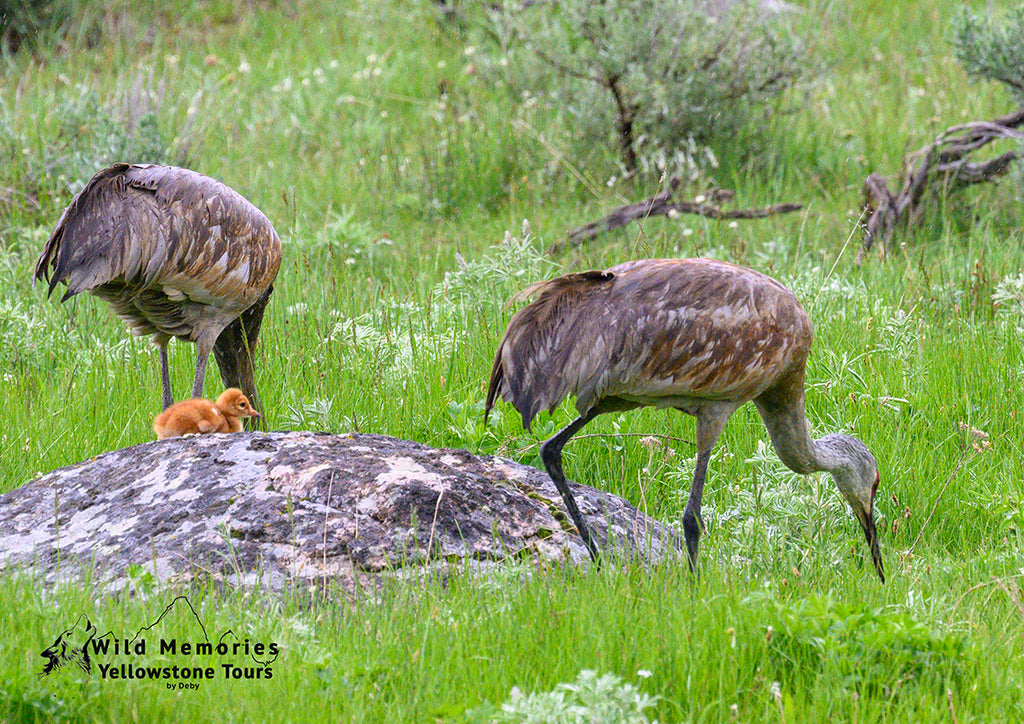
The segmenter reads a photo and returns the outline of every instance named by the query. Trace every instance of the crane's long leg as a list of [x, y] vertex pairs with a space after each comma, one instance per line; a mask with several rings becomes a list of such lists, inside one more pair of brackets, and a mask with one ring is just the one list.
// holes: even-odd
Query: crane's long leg
[[699, 540], [703, 527], [701, 516], [702, 495], [705, 484], [707, 468], [712, 450], [728, 418], [739, 405], [733, 402], [722, 402], [705, 405], [696, 411], [697, 424], [696, 426], [698, 455], [689, 497], [682, 519], [685, 539], [691, 571], [696, 570]]
[[711, 453], [711, 448], [698, 450], [697, 461], [688, 501], [684, 511], [682, 520], [688, 555], [689, 564], [691, 571], [696, 569], [698, 553], [699, 539], [704, 526], [701, 513], [702, 496], [706, 478], [707, 467]]
[[158, 348], [160, 360], [162, 389], [162, 409], [165, 410], [173, 404], [173, 399], [170, 382], [168, 353], [167, 346], [169, 339], [161, 335], [157, 335], [153, 337], [153, 342]]
[[197, 354], [196, 369], [193, 387], [192, 396], [194, 398], [202, 397], [206, 369], [209, 356], [213, 345], [200, 340], [197, 343]]
[[599, 413], [596, 408], [576, 419], [542, 444], [540, 450], [542, 460], [548, 473], [562, 497], [569, 514], [590, 554], [592, 561], [598, 561], [599, 552], [590, 534], [589, 528], [579, 510], [571, 490], [563, 475], [561, 452], [566, 442], [588, 422]]

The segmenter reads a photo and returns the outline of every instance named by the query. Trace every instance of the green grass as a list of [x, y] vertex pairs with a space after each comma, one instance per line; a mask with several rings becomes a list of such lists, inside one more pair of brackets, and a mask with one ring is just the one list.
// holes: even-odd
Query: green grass
[[[24, 711], [43, 710], [56, 697], [67, 720], [121, 721], [134, 716], [140, 721], [209, 719], [225, 696], [233, 702], [215, 717], [227, 721], [268, 720], [418, 721], [463, 720], [504, 702], [514, 685], [526, 691], [545, 691], [589, 668], [615, 674], [658, 699], [652, 714], [662, 721], [729, 720], [733, 706], [740, 721], [791, 718], [813, 721], [825, 718], [910, 721], [947, 719], [951, 708], [967, 719], [1000, 706], [1000, 715], [1013, 719], [1023, 712], [1016, 671], [1006, 661], [1021, 655], [1019, 628], [1019, 598], [995, 584], [962, 596], [960, 576], [978, 568], [916, 567], [867, 596], [854, 575], [839, 583], [829, 571], [771, 581], [710, 564], [698, 580], [678, 566], [649, 570], [609, 568], [584, 575], [554, 571], [528, 575], [522, 566], [497, 579], [458, 575], [444, 588], [429, 582], [388, 586], [370, 599], [307, 605], [241, 593], [193, 592], [192, 599], [213, 639], [228, 628], [255, 641], [276, 642], [284, 651], [272, 665], [273, 679], [256, 682], [205, 681], [197, 692], [166, 692], [163, 683], [111, 681], [64, 672], [39, 680], [19, 653], [19, 667], [9, 665], [0, 689], [18, 693], [7, 706]], [[87, 591], [62, 589], [44, 597], [26, 582], [7, 581], [3, 593], [26, 604], [3, 614], [10, 652], [36, 652], [62, 619], [52, 608], [85, 613], [99, 630], [131, 635], [168, 601], [95, 600]], [[187, 615], [176, 615], [163, 624], [180, 639], [199, 639], [199, 631]], [[179, 665], [218, 666], [225, 657], [171, 657]], [[155, 649], [159, 628], [145, 637], [150, 651]], [[986, 655], [997, 647], [1003, 656]]]
[[[468, 2], [465, 21], [437, 21], [432, 3], [147, 3], [84, 3], [68, 40], [48, 54], [0, 57], [0, 491], [12, 490], [46, 471], [149, 439], [160, 396], [155, 354], [144, 340], [129, 340], [103, 304], [84, 295], [62, 306], [29, 283], [35, 258], [69, 197], [101, 166], [124, 157], [190, 165], [237, 188], [268, 213], [285, 241], [285, 259], [264, 324], [258, 377], [271, 428], [376, 432], [539, 464], [537, 443], [572, 418], [571, 402], [524, 432], [515, 411], [501, 404], [485, 429], [481, 411], [493, 351], [510, 313], [504, 301], [532, 280], [645, 256], [713, 256], [764, 269], [795, 289], [815, 321], [816, 339], [808, 369], [807, 405], [814, 432], [851, 431], [866, 441], [880, 462], [879, 525], [889, 582], [877, 584], [857, 525], [826, 475], [799, 477], [782, 468], [752, 407], [734, 414], [711, 461], [700, 579], [676, 565], [645, 571], [616, 565], [589, 572], [505, 570], [489, 577], [456, 574], [446, 586], [398, 582], [367, 598], [332, 590], [274, 596], [198, 585], [187, 593], [211, 631], [235, 630], [282, 645], [273, 680], [256, 684], [214, 682], [196, 692], [167, 693], [156, 684], [36, 675], [54, 634], [82, 613], [103, 630], [134, 631], [178, 593], [138, 575], [143, 596], [107, 595], [89, 586], [54, 587], [14, 574], [0, 581], [0, 721], [487, 721], [511, 695], [563, 691], [584, 669], [614, 675], [656, 700], [644, 713], [657, 721], [1012, 721], [1024, 715], [1023, 470], [1024, 305], [1012, 282], [1024, 268], [1018, 185], [1009, 180], [935, 205], [895, 255], [854, 267], [861, 182], [870, 171], [894, 174], [903, 153], [928, 143], [945, 127], [1010, 111], [1004, 91], [964, 76], [946, 40], [952, 2], [816, 4], [812, 52], [820, 70], [750, 142], [722, 143], [715, 180], [748, 206], [799, 200], [805, 212], [733, 225], [698, 218], [652, 219], [548, 258], [542, 252], [567, 230], [657, 191], [657, 181], [613, 184], [615, 147], [584, 168], [572, 161], [571, 128], [490, 82], [481, 70], [488, 40]], [[693, 465], [693, 420], [672, 412], [646, 410], [598, 419], [565, 448], [568, 477], [623, 495], [658, 519], [679, 523]], [[174, 344], [171, 379], [179, 395], [191, 382], [193, 348]], [[193, 635], [188, 619], [171, 618], [168, 630]], [[221, 385], [211, 368], [206, 389]]]

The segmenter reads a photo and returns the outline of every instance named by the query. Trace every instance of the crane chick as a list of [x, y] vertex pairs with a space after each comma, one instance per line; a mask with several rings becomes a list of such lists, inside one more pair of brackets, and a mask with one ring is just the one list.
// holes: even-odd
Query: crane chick
[[236, 191], [204, 175], [178, 167], [119, 163], [97, 173], [69, 204], [43, 249], [34, 272], [35, 279], [48, 281], [50, 294], [59, 282], [68, 286], [62, 302], [86, 290], [107, 302], [134, 335], [150, 335], [159, 351], [164, 410], [173, 404], [166, 346], [172, 337], [195, 343], [197, 352], [192, 398], [201, 397], [209, 353], [214, 352], [225, 387], [239, 387], [260, 407], [253, 376], [253, 356], [263, 316], [282, 259], [281, 242], [269, 219]]
[[215, 402], [201, 398], [195, 398], [178, 402], [158, 414], [154, 420], [153, 429], [159, 439], [191, 434], [223, 433], [242, 432], [241, 418], [260, 417], [247, 398], [238, 388], [229, 388], [220, 395]]
[[848, 435], [834, 434], [812, 439], [804, 409], [805, 367], [812, 343], [812, 324], [794, 294], [775, 280], [753, 270], [709, 259], [651, 259], [627, 262], [606, 270], [572, 274], [530, 286], [521, 295], [537, 294], [537, 298], [512, 317], [496, 353], [485, 405], [485, 420], [498, 395], [517, 409], [527, 430], [538, 411], [555, 409], [568, 395], [574, 395], [580, 416], [541, 445], [541, 458], [594, 561], [599, 553], [562, 472], [561, 451], [566, 442], [596, 415], [648, 406], [673, 408], [696, 417], [697, 461], [682, 521], [691, 569], [696, 567], [701, 523], [702, 495], [712, 449], [730, 415], [748, 400], [755, 403], [781, 462], [800, 474], [828, 470], [862, 526], [879, 579], [885, 580], [873, 509], [879, 478], [876, 460], [862, 441]]

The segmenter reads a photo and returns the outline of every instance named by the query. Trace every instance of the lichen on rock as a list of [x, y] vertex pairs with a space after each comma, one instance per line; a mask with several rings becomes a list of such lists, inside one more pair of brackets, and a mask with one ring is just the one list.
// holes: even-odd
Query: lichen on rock
[[[206, 575], [231, 584], [281, 589], [287, 586], [335, 583], [349, 587], [359, 578], [467, 560], [490, 564], [521, 557], [583, 564], [589, 560], [584, 545], [565, 514], [559, 494], [544, 472], [498, 457], [477, 457], [463, 450], [437, 449], [413, 442], [372, 434], [335, 435], [309, 432], [245, 433], [174, 438], [109, 452], [83, 463], [54, 471], [0, 497], [0, 568], [25, 572], [53, 582], [91, 571], [93, 580], [116, 589], [126, 586], [131, 567], [141, 567], [163, 582], [186, 583]], [[677, 535], [620, 498], [585, 486], [575, 486], [576, 499], [600, 546], [610, 555], [629, 555], [651, 563], [679, 550]]]

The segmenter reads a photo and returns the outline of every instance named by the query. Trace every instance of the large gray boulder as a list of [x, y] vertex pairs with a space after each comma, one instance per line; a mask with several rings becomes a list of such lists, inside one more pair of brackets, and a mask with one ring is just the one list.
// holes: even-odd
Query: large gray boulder
[[[463, 450], [442, 450], [403, 440], [368, 434], [336, 435], [306, 432], [248, 433], [191, 436], [135, 445], [46, 475], [0, 497], [0, 570], [25, 572], [47, 581], [73, 580], [88, 572], [96, 584], [124, 590], [145, 570], [162, 582], [187, 583], [197, 578], [276, 589], [337, 583], [347, 587], [392, 572], [433, 572], [464, 561], [486, 566], [521, 557], [550, 562], [586, 563], [588, 553], [566, 515], [559, 495], [545, 472], [498, 457], [476, 457]], [[679, 551], [677, 535], [616, 496], [584, 486], [575, 486], [576, 499], [604, 553], [652, 562]]]

